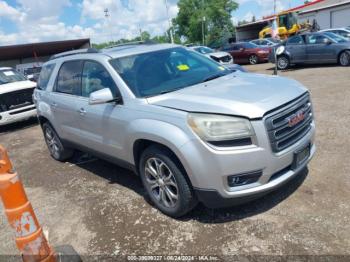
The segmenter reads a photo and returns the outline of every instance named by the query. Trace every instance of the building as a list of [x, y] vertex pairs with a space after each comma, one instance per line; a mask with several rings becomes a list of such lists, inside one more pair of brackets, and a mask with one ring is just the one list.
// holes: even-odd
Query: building
[[36, 63], [39, 68], [42, 63], [48, 61], [51, 56], [58, 53], [77, 49], [88, 48], [90, 47], [90, 39], [78, 39], [76, 40], [70, 40], [50, 42], [44, 42], [38, 43], [26, 44], [7, 46], [0, 46], [0, 67], [5, 67], [22, 68], [17, 65], [23, 65], [23, 64], [36, 66]]
[[316, 20], [317, 24], [319, 25], [320, 29], [324, 29], [342, 27], [350, 26], [350, 0], [324, 0], [304, 8], [299, 11], [298, 16], [299, 21], [303, 22]]
[[[322, 29], [350, 26], [350, 0], [315, 0], [300, 6], [295, 7], [285, 11], [296, 12], [299, 23], [308, 22], [312, 24], [315, 19], [321, 30]], [[259, 32], [265, 27], [270, 24], [275, 17], [274, 15], [265, 17], [261, 20], [254, 22], [241, 25], [236, 27], [236, 41], [244, 41], [259, 38]]]

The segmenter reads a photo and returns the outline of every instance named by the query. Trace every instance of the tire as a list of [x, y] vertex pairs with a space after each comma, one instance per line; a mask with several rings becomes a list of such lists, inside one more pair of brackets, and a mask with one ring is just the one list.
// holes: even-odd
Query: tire
[[339, 64], [342, 66], [349, 66], [350, 64], [350, 51], [343, 51], [339, 56]]
[[250, 55], [249, 58], [249, 63], [252, 65], [258, 64], [259, 60], [260, 59], [256, 56], [258, 55], [252, 54], [254, 55]]
[[290, 66], [290, 61], [288, 57], [284, 55], [277, 57], [277, 68], [280, 70], [285, 70], [289, 68]]
[[163, 213], [171, 217], [177, 218], [182, 216], [189, 212], [196, 206], [197, 202], [190, 183], [186, 178], [185, 172], [177, 159], [172, 152], [165, 148], [160, 146], [155, 145], [149, 147], [142, 153], [139, 164], [139, 171], [143, 185], [149, 197], [154, 205]]
[[74, 150], [64, 147], [58, 135], [52, 126], [47, 122], [42, 125], [42, 127], [43, 131], [46, 144], [47, 144], [50, 154], [55, 160], [60, 161], [64, 161], [72, 157]]

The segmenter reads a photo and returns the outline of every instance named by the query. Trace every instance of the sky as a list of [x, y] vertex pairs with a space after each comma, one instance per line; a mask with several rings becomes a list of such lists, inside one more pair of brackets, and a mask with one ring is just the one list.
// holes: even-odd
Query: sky
[[[133, 38], [139, 34], [140, 29], [147, 31], [153, 36], [163, 34], [169, 26], [167, 16], [165, 5], [165, 0], [5, 0], [0, 0], [0, 46], [16, 44], [84, 38], [91, 38], [92, 43], [98, 43], [125, 38]], [[273, 4], [274, 0], [236, 0], [239, 4], [239, 8], [232, 13], [232, 21], [235, 23], [242, 20], [251, 20], [254, 15], [257, 19], [273, 13]], [[277, 0], [277, 10], [283, 10], [303, 4], [304, 0]], [[178, 11], [177, 4], [178, 0], [168, 0], [169, 12], [170, 18], [176, 17]], [[106, 19], [104, 11], [107, 7], [109, 11], [109, 15]]]

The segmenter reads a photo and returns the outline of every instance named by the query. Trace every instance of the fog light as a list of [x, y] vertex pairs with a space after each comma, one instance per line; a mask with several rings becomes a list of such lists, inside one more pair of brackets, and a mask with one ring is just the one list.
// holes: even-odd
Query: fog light
[[256, 171], [252, 172], [240, 174], [228, 176], [228, 183], [229, 187], [232, 187], [241, 186], [253, 183], [258, 181], [262, 174], [262, 171]]

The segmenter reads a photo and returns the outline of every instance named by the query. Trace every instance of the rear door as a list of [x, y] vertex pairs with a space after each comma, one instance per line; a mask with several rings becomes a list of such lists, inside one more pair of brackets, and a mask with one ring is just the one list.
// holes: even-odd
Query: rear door
[[58, 74], [53, 91], [50, 95], [49, 103], [53, 117], [52, 123], [61, 138], [74, 142], [78, 142], [80, 133], [78, 121], [77, 102], [80, 98], [81, 92], [81, 75], [83, 62], [79, 59], [74, 61], [68, 61], [63, 63], [60, 68]]
[[286, 44], [286, 49], [290, 55], [291, 63], [301, 63], [306, 62], [307, 58], [306, 45], [302, 36], [298, 35], [290, 38], [289, 38]]
[[331, 39], [324, 35], [320, 34], [309, 34], [311, 35], [306, 35], [307, 49], [307, 61], [310, 63], [322, 63], [333, 62], [337, 60], [337, 56], [336, 49], [333, 44], [327, 44], [326, 41], [332, 41]]

